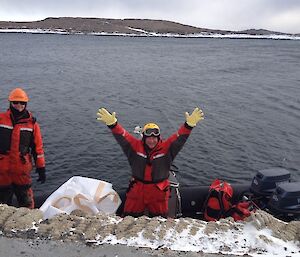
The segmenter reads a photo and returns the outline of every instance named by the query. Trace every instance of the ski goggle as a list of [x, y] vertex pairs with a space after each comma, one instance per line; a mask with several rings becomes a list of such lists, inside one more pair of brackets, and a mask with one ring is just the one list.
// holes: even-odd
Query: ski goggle
[[147, 129], [142, 133], [146, 136], [159, 136], [160, 134], [160, 130], [157, 128], [149, 128], [151, 129]]
[[15, 105], [19, 104], [24, 105], [26, 105], [26, 102], [20, 101], [13, 101], [11, 102]]

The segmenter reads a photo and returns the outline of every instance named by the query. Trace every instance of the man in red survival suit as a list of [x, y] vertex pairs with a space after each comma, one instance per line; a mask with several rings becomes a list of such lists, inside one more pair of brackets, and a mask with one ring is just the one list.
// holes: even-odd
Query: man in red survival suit
[[35, 160], [36, 170], [39, 175], [38, 181], [44, 183], [46, 179], [45, 170], [45, 162], [42, 138], [39, 125], [36, 120], [28, 110], [26, 109], [29, 99], [25, 91], [20, 88], [13, 89], [8, 98], [10, 103], [9, 108], [6, 112], [0, 114], [0, 203], [11, 205], [13, 194], [15, 194], [20, 207], [34, 208], [34, 204], [33, 193], [31, 185], [32, 181], [30, 174], [33, 167], [32, 164], [32, 158]]
[[171, 165], [174, 159], [183, 146], [191, 132], [192, 128], [195, 127], [198, 122], [204, 118], [203, 111], [196, 107], [191, 115], [186, 112], [186, 122], [181, 126], [177, 132], [172, 135], [166, 140], [162, 140], [160, 134], [160, 129], [156, 123], [149, 123], [145, 125], [142, 131], [143, 139], [138, 139], [126, 131], [117, 121], [115, 112], [111, 113], [104, 108], [100, 108], [97, 113], [98, 117], [97, 119], [105, 123], [111, 130], [118, 143], [119, 143], [128, 159], [132, 173], [132, 178], [127, 193], [123, 216], [130, 215], [136, 217], [144, 215], [146, 210], [150, 217], [159, 216], [167, 217], [168, 211], [169, 187], [169, 182], [168, 178]]

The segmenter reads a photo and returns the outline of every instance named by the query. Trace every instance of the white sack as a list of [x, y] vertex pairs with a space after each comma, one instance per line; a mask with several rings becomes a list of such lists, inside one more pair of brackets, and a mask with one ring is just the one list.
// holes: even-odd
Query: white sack
[[112, 188], [112, 184], [107, 182], [90, 178], [78, 176], [75, 176], [71, 178], [50, 195], [44, 203], [40, 208], [43, 213], [43, 218], [47, 219], [51, 218], [57, 214], [64, 213], [70, 214], [74, 210], [81, 210], [89, 214], [96, 214], [99, 212], [103, 212], [107, 214], [111, 214], [116, 212], [121, 203], [121, 200], [119, 196]]

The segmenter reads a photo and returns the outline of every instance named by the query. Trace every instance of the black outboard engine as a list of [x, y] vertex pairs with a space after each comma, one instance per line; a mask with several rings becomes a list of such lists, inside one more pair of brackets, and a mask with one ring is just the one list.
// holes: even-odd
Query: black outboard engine
[[298, 219], [296, 220], [300, 220], [300, 182], [293, 182], [289, 183], [285, 183], [278, 185], [275, 191], [271, 197], [267, 205], [267, 207], [274, 216], [281, 218], [288, 221]]
[[253, 178], [252, 183], [250, 188], [251, 192], [259, 196], [270, 196], [274, 192], [277, 185], [290, 181], [290, 177], [291, 175], [289, 171], [285, 169], [281, 168], [269, 168], [271, 169], [266, 169], [258, 171], [255, 177]]
[[290, 178], [291, 174], [288, 170], [282, 168], [278, 168], [274, 167], [275, 168], [271, 168], [258, 171], [254, 178], [253, 177], [252, 183], [250, 188], [250, 192], [253, 194], [252, 199], [261, 209], [265, 209], [268, 201], [278, 185], [283, 183], [287, 183], [290, 182]]

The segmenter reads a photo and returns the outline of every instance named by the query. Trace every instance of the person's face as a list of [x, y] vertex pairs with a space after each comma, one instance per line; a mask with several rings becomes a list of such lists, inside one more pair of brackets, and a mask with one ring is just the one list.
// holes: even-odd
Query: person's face
[[12, 101], [11, 103], [14, 108], [20, 112], [22, 112], [25, 108], [25, 104], [27, 103], [18, 101]]
[[152, 136], [148, 137], [146, 137], [145, 140], [145, 144], [151, 149], [152, 149], [157, 145], [158, 141], [158, 137]]

